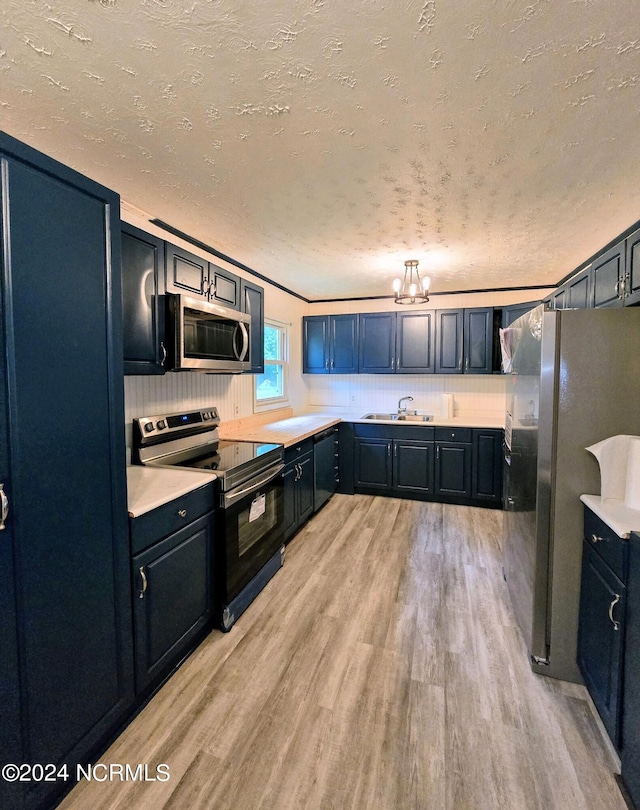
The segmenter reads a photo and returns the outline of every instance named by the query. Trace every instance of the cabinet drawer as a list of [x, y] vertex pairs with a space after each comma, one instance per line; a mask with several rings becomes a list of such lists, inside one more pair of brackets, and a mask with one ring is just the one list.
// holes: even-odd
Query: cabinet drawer
[[284, 450], [284, 460], [286, 464], [293, 460], [297, 459], [299, 455], [309, 452], [313, 450], [313, 437], [308, 438], [298, 442]]
[[175, 531], [185, 526], [214, 508], [214, 486], [213, 482], [171, 501], [136, 518], [130, 518], [130, 529], [132, 553], [136, 553]]
[[584, 507], [584, 532], [585, 540], [599, 555], [607, 564], [621, 581], [626, 584], [627, 576], [628, 549], [629, 545], [628, 541], [621, 538], [603, 521], [587, 507]]
[[472, 428], [459, 428], [437, 427], [435, 429], [435, 437], [436, 441], [471, 443], [472, 441]]

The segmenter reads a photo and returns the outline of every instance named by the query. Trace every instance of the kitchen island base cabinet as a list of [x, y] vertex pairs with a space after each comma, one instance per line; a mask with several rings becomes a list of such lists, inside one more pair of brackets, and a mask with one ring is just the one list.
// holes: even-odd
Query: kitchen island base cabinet
[[[126, 464], [122, 429], [124, 424], [120, 263], [119, 196], [0, 132], [0, 188], [3, 247], [0, 263], [0, 477], [9, 508], [0, 537], [0, 677], [0, 748], [4, 763], [66, 765], [71, 772], [97, 754], [123, 723], [133, 703], [133, 667], [128, 554]], [[0, 782], [0, 807], [14, 809], [52, 807], [69, 784], [64, 781]]]

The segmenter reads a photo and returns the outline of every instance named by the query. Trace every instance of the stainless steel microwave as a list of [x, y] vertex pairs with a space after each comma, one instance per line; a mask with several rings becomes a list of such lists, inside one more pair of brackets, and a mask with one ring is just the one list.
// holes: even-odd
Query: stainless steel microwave
[[250, 369], [250, 316], [198, 298], [169, 294], [167, 298], [168, 327], [169, 368], [175, 371], [186, 370], [223, 373], [240, 373]]

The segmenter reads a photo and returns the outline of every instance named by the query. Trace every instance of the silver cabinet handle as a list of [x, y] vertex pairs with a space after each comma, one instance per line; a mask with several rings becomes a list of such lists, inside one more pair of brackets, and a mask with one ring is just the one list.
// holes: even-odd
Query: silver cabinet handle
[[160, 365], [164, 367], [166, 363], [167, 355], [167, 351], [164, 342], [160, 342], [160, 346], [162, 354]]
[[603, 538], [602, 537], [597, 535], [595, 534], [596, 533], [592, 534], [590, 539], [594, 544], [602, 541]]
[[139, 572], [142, 582], [142, 587], [138, 595], [139, 599], [143, 599], [145, 594], [148, 587], [148, 581], [144, 570], [144, 566], [139, 566]]
[[395, 358], [392, 358], [391, 363], [391, 369], [394, 370], [395, 370], [395, 365], [396, 361]]
[[182, 518], [186, 518], [187, 516], [187, 510], [183, 509], [180, 509], [177, 514], [178, 514], [178, 516]]
[[8, 515], [9, 507], [9, 503], [6, 494], [3, 489], [3, 484], [0, 484], [0, 500], [1, 504], [0, 523], [0, 530], [5, 530], [5, 523]]
[[329, 370], [329, 359], [325, 360], [325, 369], [328, 370]]
[[615, 632], [619, 629], [620, 622], [615, 620], [613, 617], [613, 612], [615, 605], [619, 602], [621, 598], [619, 594], [615, 594], [615, 598], [612, 601], [609, 607], [609, 618], [613, 625]]

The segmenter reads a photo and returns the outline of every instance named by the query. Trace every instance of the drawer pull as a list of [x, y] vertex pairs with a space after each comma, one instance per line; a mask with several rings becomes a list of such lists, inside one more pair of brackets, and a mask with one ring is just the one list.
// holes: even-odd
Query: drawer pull
[[180, 509], [178, 512], [178, 516], [182, 518], [186, 518], [187, 514], [187, 510], [183, 509]]
[[615, 620], [613, 617], [613, 612], [615, 605], [619, 602], [621, 598], [619, 594], [615, 594], [615, 598], [612, 601], [609, 607], [609, 618], [613, 625], [615, 632], [619, 629], [620, 622]]
[[591, 540], [594, 544], [602, 541], [603, 538], [602, 537], [597, 535], [595, 533], [591, 535]]

